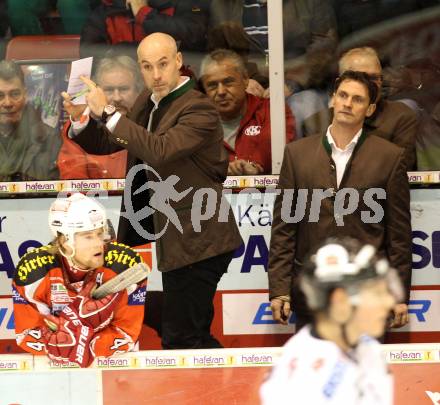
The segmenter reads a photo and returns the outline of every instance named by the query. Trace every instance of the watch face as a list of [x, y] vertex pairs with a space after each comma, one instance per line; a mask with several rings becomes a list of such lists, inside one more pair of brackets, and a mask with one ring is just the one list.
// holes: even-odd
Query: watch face
[[113, 105], [106, 105], [104, 108], [105, 113], [108, 115], [112, 114], [116, 111], [116, 107]]

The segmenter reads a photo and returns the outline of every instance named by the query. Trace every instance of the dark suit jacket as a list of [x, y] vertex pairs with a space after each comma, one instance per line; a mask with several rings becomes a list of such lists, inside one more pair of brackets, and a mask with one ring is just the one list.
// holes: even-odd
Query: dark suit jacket
[[[405, 149], [405, 159], [408, 171], [416, 170], [416, 135], [419, 128], [419, 120], [416, 113], [403, 103], [394, 101], [384, 100], [380, 100], [376, 110], [372, 117], [366, 119], [364, 127], [365, 131], [369, 134], [381, 137]], [[306, 119], [303, 124], [303, 132], [304, 136], [314, 135], [326, 131], [332, 120], [333, 116], [333, 109], [327, 109], [319, 112]]]
[[[141, 222], [144, 228], [158, 233], [167, 228], [156, 244], [156, 249], [159, 271], [166, 271], [176, 269], [236, 249], [242, 242], [236, 223], [229, 205], [222, 197], [223, 183], [226, 177], [228, 164], [228, 155], [223, 145], [223, 133], [218, 114], [214, 106], [206, 95], [192, 89], [192, 82], [189, 82], [160, 101], [158, 109], [153, 112], [151, 133], [145, 129], [153, 106], [149, 92], [145, 91], [139, 96], [130, 112], [120, 118], [113, 132], [97, 131], [96, 124], [92, 123], [74, 139], [81, 146], [89, 153], [100, 154], [112, 153], [123, 148], [128, 150], [127, 172], [137, 164], [147, 163], [150, 167], [147, 180], [145, 170], [141, 170], [134, 178], [131, 190], [125, 190], [121, 213], [125, 212], [127, 203], [126, 198], [130, 195], [134, 212], [145, 208], [150, 197], [147, 193], [134, 193], [148, 181], [158, 182], [153, 168], [163, 181], [174, 175], [180, 179], [174, 186], [179, 194], [192, 187], [190, 192], [179, 201], [168, 200], [169, 205], [176, 213], [182, 227], [183, 234], [171, 222], [166, 226], [168, 217], [157, 210], [153, 214], [154, 228], [147, 220]], [[142, 244], [147, 242], [136, 230], [130, 221], [121, 216], [118, 231], [118, 240], [131, 246]], [[193, 202], [202, 206], [202, 213], [205, 213], [207, 195], [202, 193], [202, 189], [212, 189], [209, 199], [216, 204], [211, 217], [201, 222], [199, 231], [191, 221]], [[166, 208], [167, 203], [158, 201], [160, 208]], [[220, 219], [220, 202], [222, 202], [223, 215]], [[155, 192], [151, 197], [158, 196]]]
[[[332, 188], [338, 191], [335, 166], [331, 156], [331, 149], [324, 134], [301, 139], [286, 146], [279, 181], [279, 188], [282, 192], [276, 199], [274, 209], [268, 269], [270, 294], [271, 298], [282, 295], [288, 295], [297, 282], [297, 276], [308, 252], [314, 249], [328, 237], [336, 237], [349, 236], [376, 247], [380, 254], [388, 258], [392, 266], [397, 269], [408, 294], [411, 280], [411, 244], [410, 197], [403, 150], [389, 142], [376, 136], [368, 135], [364, 132], [361, 136], [343, 175], [339, 189], [352, 188], [360, 192], [359, 206], [353, 213], [343, 217], [344, 222], [343, 226], [337, 226], [334, 214], [334, 198], [325, 198], [321, 204], [319, 220], [313, 223], [309, 221], [311, 193], [313, 189], [325, 189]], [[281, 216], [282, 199], [286, 189], [309, 189], [307, 208], [303, 219], [296, 223], [286, 223]], [[382, 207], [384, 212], [383, 219], [377, 223], [364, 223], [361, 217], [361, 211], [373, 211], [364, 203], [363, 194], [369, 188], [383, 188], [386, 193], [386, 199], [377, 201]], [[287, 211], [293, 218], [297, 198], [293, 198], [292, 209]]]

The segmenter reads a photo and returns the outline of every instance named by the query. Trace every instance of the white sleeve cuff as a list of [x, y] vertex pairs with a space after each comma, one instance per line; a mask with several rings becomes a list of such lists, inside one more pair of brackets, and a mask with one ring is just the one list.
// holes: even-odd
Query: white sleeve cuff
[[72, 139], [84, 130], [87, 126], [89, 122], [90, 118], [87, 114], [87, 118], [82, 122], [80, 120], [76, 121], [71, 120], [71, 125], [68, 132], [68, 136], [71, 140]]
[[111, 132], [113, 132], [118, 122], [122, 115], [120, 112], [116, 112], [107, 122], [106, 125], [107, 129]]

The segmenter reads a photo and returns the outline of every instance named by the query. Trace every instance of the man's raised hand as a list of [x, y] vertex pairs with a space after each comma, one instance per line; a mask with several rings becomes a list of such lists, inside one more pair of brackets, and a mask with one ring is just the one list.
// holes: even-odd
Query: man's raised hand
[[70, 95], [66, 92], [62, 92], [61, 95], [63, 99], [63, 106], [66, 112], [69, 114], [72, 121], [79, 121], [85, 110], [87, 106], [87, 104], [75, 104], [73, 103]]
[[87, 104], [90, 109], [92, 116], [96, 119], [100, 119], [102, 115], [104, 108], [108, 103], [107, 99], [103, 90], [99, 87], [90, 79], [84, 76], [80, 76], [81, 80], [88, 86], [89, 91], [86, 95]]

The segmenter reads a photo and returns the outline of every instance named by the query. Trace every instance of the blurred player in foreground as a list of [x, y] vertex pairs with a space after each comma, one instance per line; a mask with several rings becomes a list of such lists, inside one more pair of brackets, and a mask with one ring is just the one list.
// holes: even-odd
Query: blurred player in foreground
[[141, 330], [143, 318], [146, 289], [145, 283], [134, 284], [123, 290], [106, 296], [100, 299], [92, 299], [91, 292], [98, 286], [138, 263], [142, 261], [140, 256], [130, 248], [116, 242], [111, 242], [104, 208], [96, 201], [77, 192], [68, 198], [59, 198], [51, 205], [49, 215], [49, 226], [55, 238], [51, 244], [34, 250], [24, 255], [18, 263], [13, 281], [13, 295], [16, 337], [17, 343], [22, 349], [35, 355], [46, 353], [52, 361], [62, 363], [73, 362], [84, 368], [91, 364], [95, 356], [108, 356], [134, 350]]
[[381, 351], [381, 346], [375, 338], [383, 335], [388, 317], [393, 306], [403, 295], [403, 290], [398, 276], [385, 259], [378, 259], [374, 247], [370, 245], [360, 246], [357, 241], [350, 239], [328, 240], [311, 258], [300, 282], [308, 304], [313, 313], [314, 320], [312, 324], [304, 327], [286, 343], [282, 356], [266, 382], [262, 385], [260, 393], [263, 405], [287, 403], [320, 405], [328, 404], [392, 405], [393, 401], [393, 380]]

